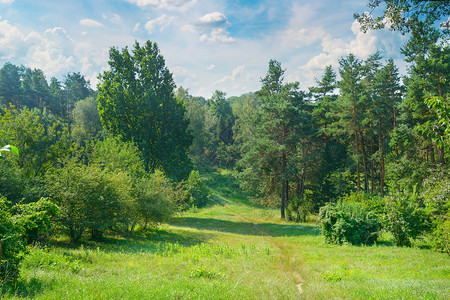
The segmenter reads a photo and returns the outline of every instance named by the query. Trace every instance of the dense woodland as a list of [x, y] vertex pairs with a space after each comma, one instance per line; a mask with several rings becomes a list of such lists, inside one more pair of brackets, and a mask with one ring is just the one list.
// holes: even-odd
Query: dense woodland
[[[379, 230], [391, 231], [398, 245], [409, 246], [411, 238], [429, 234], [432, 247], [439, 251], [449, 252], [450, 138], [450, 49], [445, 29], [437, 35], [432, 31], [413, 34], [403, 52], [409, 64], [408, 74], [401, 76], [393, 60], [377, 52], [362, 60], [351, 54], [340, 58], [337, 70], [328, 65], [314, 86], [302, 91], [298, 82], [285, 82], [285, 70], [279, 61], [269, 60], [267, 74], [261, 74], [261, 89], [236, 97], [227, 97], [226, 93], [218, 90], [208, 99], [191, 95], [188, 89], [176, 86], [156, 43], [135, 44], [132, 48], [110, 48], [109, 70], [99, 76], [100, 84], [94, 89], [81, 73], [69, 73], [62, 82], [55, 78], [48, 79], [42, 71], [6, 63], [0, 68], [0, 145], [15, 146], [3, 148], [0, 164], [1, 223], [0, 231], [3, 247], [1, 262], [9, 260], [9, 265], [1, 264], [1, 274], [12, 274], [27, 244], [56, 232], [66, 234], [74, 243], [88, 233], [90, 238], [99, 239], [107, 232], [130, 232], [167, 221], [173, 215], [195, 206], [200, 207], [208, 203], [208, 191], [199, 174], [218, 168], [232, 169], [241, 186], [255, 203], [279, 208], [281, 218], [303, 223], [309, 214], [318, 215], [326, 239], [330, 242], [368, 244], [375, 242]], [[360, 20], [368, 27], [380, 26], [373, 20], [366, 20], [363, 15]], [[399, 24], [398, 30], [414, 30], [414, 24]], [[448, 15], [448, 8], [438, 7], [439, 17]]]

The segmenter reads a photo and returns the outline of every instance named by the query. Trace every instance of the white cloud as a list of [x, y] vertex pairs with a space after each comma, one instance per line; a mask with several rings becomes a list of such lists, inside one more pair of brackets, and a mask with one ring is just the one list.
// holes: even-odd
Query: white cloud
[[231, 25], [227, 20], [227, 18], [223, 13], [217, 12], [214, 12], [206, 14], [199, 19], [199, 21], [198, 25], [202, 26], [211, 27], [223, 27]]
[[212, 64], [210, 65], [205, 69], [208, 70], [210, 70], [208, 71], [215, 69], [216, 67], [216, 65]]
[[149, 21], [145, 24], [145, 28], [150, 34], [154, 32], [157, 26], [158, 27], [161, 32], [168, 26], [177, 18], [173, 16], [168, 16], [164, 14], [159, 17], [155, 19], [153, 19]]
[[0, 21], [0, 59], [10, 59], [14, 57], [21, 46], [24, 39], [24, 35], [18, 28], [13, 26], [9, 24], [8, 20], [3, 20], [5, 21]]
[[187, 9], [198, 2], [198, 0], [126, 0], [127, 2], [135, 4], [140, 7], [152, 7], [160, 9], [173, 10], [178, 10], [183, 11]]
[[139, 29], [141, 24], [139, 22], [137, 23], [136, 23], [133, 29], [133, 32], [137, 32]]
[[[76, 59], [73, 55], [73, 40], [68, 37], [66, 31], [60, 27], [55, 27], [45, 30], [43, 37], [35, 32], [33, 38], [40, 43], [33, 47], [28, 51], [31, 53], [32, 57], [28, 65], [29, 67], [42, 69], [47, 76], [53, 76], [63, 71], [69, 72], [71, 70], [76, 67]], [[31, 34], [29, 34], [27, 38], [31, 39]]]
[[323, 36], [321, 44], [322, 48], [322, 52], [309, 59], [304, 65], [298, 68], [296, 72], [297, 76], [301, 75], [306, 80], [302, 83], [302, 87], [310, 86], [314, 84], [314, 77], [321, 77], [325, 66], [330, 65], [337, 69], [338, 65], [338, 60], [342, 57], [349, 55], [351, 53], [361, 59], [365, 59], [378, 50], [384, 50], [385, 54], [389, 57], [393, 55], [396, 49], [399, 49], [398, 39], [390, 33], [384, 37], [385, 33], [378, 31], [369, 31], [366, 33], [360, 32], [360, 24], [355, 20], [351, 26], [351, 30], [354, 36], [351, 40], [346, 42], [342, 39], [334, 39], [327, 35]]
[[108, 14], [104, 14], [102, 15], [103, 19], [108, 20], [112, 23], [118, 25], [122, 23], [122, 19], [120, 15], [116, 14], [112, 14], [106, 15]]
[[281, 35], [282, 43], [285, 45], [294, 44], [298, 47], [311, 45], [312, 44], [323, 39], [328, 34], [320, 27], [316, 27], [312, 28], [289, 29], [285, 30]]
[[0, 0], [0, 3], [3, 4], [10, 4], [14, 2], [14, 0]]
[[99, 28], [103, 27], [103, 24], [97, 21], [90, 19], [83, 19], [79, 21], [80, 25], [87, 27], [95, 28]]
[[245, 69], [245, 65], [240, 65], [233, 69], [231, 77], [230, 75], [225, 76], [221, 79], [213, 83], [213, 85], [216, 85], [231, 82], [235, 81], [240, 74], [243, 73]]
[[236, 41], [236, 39], [232, 37], [229, 36], [229, 32], [222, 28], [221, 28], [213, 30], [211, 33], [201, 35], [199, 39], [202, 42], [211, 43], [215, 43], [219, 42], [224, 43], [232, 43]]

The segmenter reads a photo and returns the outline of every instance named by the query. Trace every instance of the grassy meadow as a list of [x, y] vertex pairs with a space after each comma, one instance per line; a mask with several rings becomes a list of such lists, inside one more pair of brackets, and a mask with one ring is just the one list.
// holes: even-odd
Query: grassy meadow
[[109, 234], [100, 244], [86, 239], [74, 246], [64, 239], [55, 237], [48, 245], [36, 245], [22, 263], [21, 276], [15, 287], [6, 287], [2, 296], [7, 299], [251, 299], [450, 299], [450, 259], [448, 255], [417, 247], [403, 248], [392, 246], [387, 236], [383, 243], [374, 246], [328, 245], [314, 223], [298, 224], [279, 220], [278, 210], [259, 207], [249, 203], [226, 171], [207, 175], [212, 197], [211, 205], [202, 209], [194, 209], [175, 218], [168, 224], [164, 224], [154, 230], [137, 233], [129, 236]]

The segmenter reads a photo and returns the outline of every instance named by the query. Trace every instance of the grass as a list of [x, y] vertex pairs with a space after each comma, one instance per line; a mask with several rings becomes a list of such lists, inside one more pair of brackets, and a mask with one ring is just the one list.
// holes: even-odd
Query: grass
[[227, 171], [208, 175], [208, 184], [211, 188], [214, 200], [209, 207], [178, 216], [169, 224], [163, 225], [155, 231], [141, 232], [129, 237], [109, 235], [101, 244], [88, 241], [74, 247], [63, 240], [55, 242], [50, 246], [34, 246], [21, 266], [21, 277], [15, 287], [6, 290], [5, 298], [12, 299], [245, 299], [450, 299], [450, 260], [448, 256], [427, 249], [394, 247], [384, 244], [367, 247], [346, 245], [340, 246], [326, 244], [314, 224], [297, 224], [283, 221], [278, 218], [278, 210], [259, 207], [248, 202], [246, 195], [239, 190]]

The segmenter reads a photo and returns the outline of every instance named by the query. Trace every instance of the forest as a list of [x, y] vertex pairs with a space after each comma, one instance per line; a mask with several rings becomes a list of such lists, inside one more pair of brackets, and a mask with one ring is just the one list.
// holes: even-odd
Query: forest
[[[401, 74], [393, 59], [376, 52], [363, 60], [351, 54], [339, 58], [339, 67], [325, 66], [323, 74], [308, 90], [301, 90], [299, 82], [286, 82], [282, 62], [273, 59], [268, 62], [266, 74], [261, 74], [260, 89], [230, 98], [224, 91], [216, 90], [209, 99], [192, 95], [186, 87], [177, 87], [156, 42], [137, 43], [122, 49], [110, 47], [108, 68], [99, 75], [99, 84], [94, 89], [84, 75], [74, 72], [68, 73], [62, 81], [55, 78], [48, 79], [42, 70], [6, 63], [0, 69], [0, 197], [0, 278], [2, 293], [5, 285], [14, 293], [14, 285], [21, 276], [21, 265], [36, 245], [51, 244], [59, 241], [76, 246], [89, 241], [103, 242], [112, 236], [133, 236], [152, 231], [184, 214], [210, 207], [218, 201], [212, 190], [222, 183], [210, 180], [219, 172], [227, 172], [238, 190], [256, 207], [276, 209], [277, 219], [290, 224], [316, 223], [327, 244], [374, 245], [388, 234], [392, 246], [426, 248], [438, 253], [450, 254], [450, 168], [450, 48], [448, 42], [448, 25], [435, 28], [434, 21], [449, 14], [449, 8], [438, 1], [435, 7], [424, 7], [409, 19], [392, 17], [392, 29], [411, 34], [402, 51], [408, 64], [408, 74]], [[355, 15], [366, 30], [370, 28], [381, 29], [381, 19], [368, 19], [366, 15]], [[403, 1], [386, 1], [399, 10]], [[375, 8], [380, 1], [369, 1]]]

